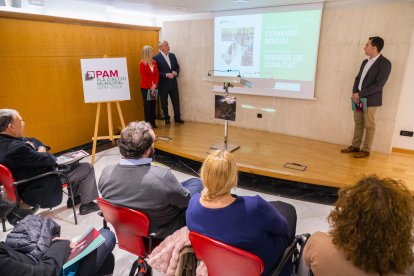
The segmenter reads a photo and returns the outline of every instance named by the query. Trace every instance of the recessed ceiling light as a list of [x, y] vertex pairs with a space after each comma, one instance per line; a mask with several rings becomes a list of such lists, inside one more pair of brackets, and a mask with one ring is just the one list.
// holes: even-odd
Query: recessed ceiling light
[[181, 6], [174, 6], [173, 8], [176, 10], [186, 10], [186, 8]]
[[246, 0], [233, 0], [234, 3], [247, 3], [250, 1]]

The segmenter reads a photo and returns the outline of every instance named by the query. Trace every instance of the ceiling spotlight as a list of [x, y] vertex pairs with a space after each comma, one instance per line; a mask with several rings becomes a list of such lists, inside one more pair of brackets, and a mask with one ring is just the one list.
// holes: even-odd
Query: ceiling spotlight
[[174, 6], [173, 9], [178, 10], [186, 10], [186, 8], [181, 6]]
[[234, 3], [239, 3], [237, 4], [242, 3], [247, 3], [250, 1], [246, 0], [233, 0]]

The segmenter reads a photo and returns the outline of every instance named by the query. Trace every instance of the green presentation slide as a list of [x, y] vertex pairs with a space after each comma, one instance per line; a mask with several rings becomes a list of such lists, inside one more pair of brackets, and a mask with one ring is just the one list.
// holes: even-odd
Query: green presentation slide
[[214, 46], [214, 74], [220, 76], [234, 76], [239, 75], [248, 80], [252, 85], [247, 89], [233, 88], [233, 92], [258, 95], [313, 99], [314, 95], [315, 78], [322, 11], [322, 3], [313, 5], [297, 5], [261, 13], [220, 16], [215, 18]]
[[319, 24], [321, 13], [318, 9], [312, 11], [290, 12], [271, 14], [262, 14], [262, 21], [260, 59], [260, 72], [271, 73], [279, 79], [313, 81], [315, 73], [316, 55], [318, 45], [319, 33], [320, 28]]

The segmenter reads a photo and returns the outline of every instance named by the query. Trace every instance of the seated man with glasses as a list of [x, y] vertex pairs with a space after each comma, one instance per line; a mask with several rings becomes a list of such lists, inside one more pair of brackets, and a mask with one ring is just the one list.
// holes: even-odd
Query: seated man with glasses
[[[52, 171], [57, 167], [56, 158], [50, 153], [46, 152], [49, 148], [36, 139], [24, 137], [24, 130], [25, 124], [21, 116], [16, 110], [10, 109], [0, 109], [0, 164], [4, 165], [12, 172], [13, 176], [16, 181], [29, 178]], [[37, 179], [18, 186], [18, 192], [25, 203], [33, 206], [38, 205], [43, 208], [51, 208], [60, 204], [62, 200], [62, 184], [59, 175], [50, 175], [39, 179]], [[73, 183], [75, 198], [80, 196], [80, 201], [81, 205], [79, 211], [80, 215], [84, 215], [99, 210], [98, 206], [94, 201], [98, 196], [94, 169], [92, 165], [88, 163], [78, 163], [70, 168], [67, 174], [70, 182]], [[68, 207], [71, 208], [71, 204], [72, 202], [68, 200]]]

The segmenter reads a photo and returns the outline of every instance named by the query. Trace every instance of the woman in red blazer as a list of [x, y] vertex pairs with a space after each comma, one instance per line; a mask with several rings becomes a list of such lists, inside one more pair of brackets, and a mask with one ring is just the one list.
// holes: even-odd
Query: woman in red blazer
[[152, 60], [153, 54], [153, 49], [151, 46], [145, 45], [142, 51], [140, 65], [141, 81], [140, 85], [143, 98], [144, 106], [145, 121], [151, 124], [152, 128], [156, 128], [155, 121], [155, 111], [157, 95], [156, 94], [156, 90], [158, 87], [159, 73], [156, 61]]

